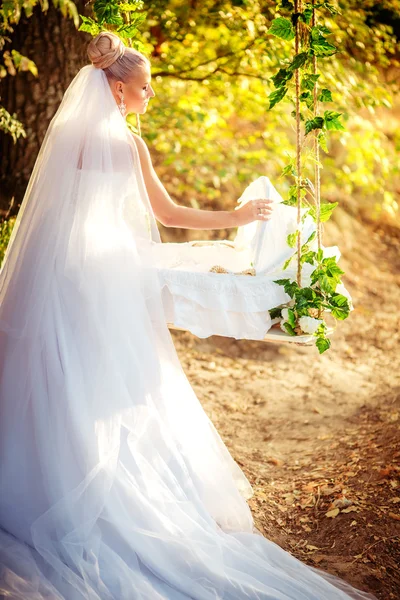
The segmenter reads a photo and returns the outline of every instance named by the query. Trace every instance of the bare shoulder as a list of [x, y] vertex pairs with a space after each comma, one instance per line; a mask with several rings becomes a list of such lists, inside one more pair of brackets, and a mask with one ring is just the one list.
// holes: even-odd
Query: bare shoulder
[[135, 143], [137, 148], [141, 164], [143, 170], [148, 169], [152, 166], [151, 158], [146, 142], [138, 135], [132, 132], [130, 132]]

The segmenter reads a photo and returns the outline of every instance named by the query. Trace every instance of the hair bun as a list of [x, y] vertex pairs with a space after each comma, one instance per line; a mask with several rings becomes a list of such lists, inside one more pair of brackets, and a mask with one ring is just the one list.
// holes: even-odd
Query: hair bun
[[125, 46], [121, 39], [115, 34], [111, 32], [104, 31], [100, 33], [89, 42], [87, 49], [87, 53], [90, 61], [97, 68], [104, 69], [110, 66], [125, 53]]

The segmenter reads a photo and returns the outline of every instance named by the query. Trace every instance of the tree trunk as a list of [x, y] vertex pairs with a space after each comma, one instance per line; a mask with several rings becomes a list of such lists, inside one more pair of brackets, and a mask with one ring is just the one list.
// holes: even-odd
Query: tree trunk
[[[0, 131], [0, 154], [2, 158], [0, 168], [0, 211], [4, 214], [13, 202], [11, 214], [16, 213], [22, 201], [28, 181], [47, 128], [59, 105], [65, 90], [80, 68], [89, 62], [86, 55], [86, 45], [91, 38], [89, 34], [77, 31], [72, 20], [64, 17], [51, 3], [48, 12], [42, 13], [37, 5], [31, 18], [24, 17], [15, 28], [10, 46], [35, 62], [38, 69], [38, 78], [27, 72], [22, 72], [14, 76], [8, 76], [0, 82], [1, 103], [11, 114], [16, 113], [18, 118], [23, 124], [27, 134], [27, 138], [19, 138], [15, 144], [12, 137]], [[79, 14], [87, 15], [91, 11], [90, 6], [85, 7], [83, 1], [76, 2]]]

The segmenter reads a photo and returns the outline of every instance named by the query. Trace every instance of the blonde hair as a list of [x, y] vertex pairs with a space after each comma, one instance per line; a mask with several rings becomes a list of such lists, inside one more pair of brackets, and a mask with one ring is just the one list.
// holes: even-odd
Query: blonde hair
[[90, 41], [87, 48], [87, 53], [90, 61], [96, 68], [103, 69], [108, 79], [126, 82], [133, 77], [138, 70], [150, 64], [149, 60], [145, 56], [135, 49], [125, 46], [122, 40], [115, 34], [111, 32], [103, 31]]

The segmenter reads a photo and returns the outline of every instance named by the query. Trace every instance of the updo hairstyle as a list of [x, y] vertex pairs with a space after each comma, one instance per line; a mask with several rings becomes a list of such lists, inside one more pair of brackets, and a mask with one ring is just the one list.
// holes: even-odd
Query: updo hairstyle
[[122, 41], [116, 34], [106, 31], [101, 32], [88, 43], [87, 52], [90, 61], [95, 67], [103, 70], [109, 80], [121, 81], [125, 83], [134, 76], [137, 71], [145, 66], [150, 64], [148, 59], [137, 50], [124, 45]]

